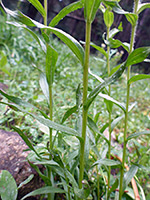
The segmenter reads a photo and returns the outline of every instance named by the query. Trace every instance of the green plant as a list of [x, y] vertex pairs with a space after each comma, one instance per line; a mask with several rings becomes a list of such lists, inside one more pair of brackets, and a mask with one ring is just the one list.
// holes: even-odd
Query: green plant
[[[41, 88], [48, 102], [49, 108], [46, 113], [38, 107], [34, 106], [28, 102], [24, 101], [19, 98], [9, 95], [0, 90], [0, 93], [12, 103], [6, 102], [1, 102], [2, 104], [10, 106], [13, 109], [29, 115], [42, 124], [49, 128], [49, 139], [45, 143], [45, 147], [38, 146], [34, 147], [26, 135], [17, 127], [12, 127], [24, 140], [32, 152], [29, 156], [29, 163], [39, 174], [45, 183], [46, 187], [43, 188], [26, 195], [23, 199], [36, 194], [48, 194], [48, 199], [55, 199], [54, 195], [50, 195], [53, 188], [53, 194], [57, 190], [56, 186], [64, 189], [59, 193], [63, 192], [66, 199], [88, 199], [93, 198], [98, 199], [103, 197], [107, 199], [111, 198], [122, 199], [122, 195], [126, 200], [130, 196], [133, 200], [133, 191], [127, 188], [130, 192], [129, 194], [124, 193], [126, 188], [136, 173], [139, 166], [137, 162], [131, 166], [129, 171], [124, 174], [125, 168], [124, 168], [126, 156], [126, 145], [128, 141], [142, 135], [150, 135], [150, 130], [131, 134], [127, 137], [128, 112], [132, 109], [129, 106], [129, 91], [131, 83], [135, 82], [142, 79], [150, 78], [150, 75], [137, 75], [130, 78], [130, 66], [143, 61], [150, 54], [150, 47], [143, 47], [133, 50], [135, 31], [139, 13], [144, 9], [149, 7], [149, 4], [141, 4], [135, 0], [135, 9], [133, 14], [123, 10], [119, 5], [117, 1], [105, 1], [96, 0], [78, 1], [65, 7], [50, 23], [47, 27], [47, 1], [44, 1], [44, 8], [38, 0], [29, 0], [36, 8], [40, 12], [44, 19], [44, 25], [33, 20], [18, 11], [14, 12], [7, 9], [2, 5], [5, 11], [20, 22], [10, 23], [17, 27], [22, 28], [29, 32], [39, 44], [42, 49], [45, 56], [45, 61], [46, 65], [45, 70], [39, 68]], [[58, 54], [52, 45], [50, 33], [53, 33], [67, 45], [79, 61], [83, 69], [83, 85], [79, 84], [76, 90], [76, 104], [67, 110], [60, 122], [54, 122], [53, 113], [53, 86], [55, 69], [57, 65]], [[84, 13], [86, 25], [86, 32], [85, 51], [80, 43], [71, 36], [61, 30], [53, 27], [70, 12], [84, 7]], [[125, 115], [124, 144], [123, 153], [123, 160], [118, 161], [111, 159], [111, 157], [118, 158], [113, 152], [111, 142], [111, 135], [114, 128], [124, 116], [114, 116], [112, 110], [113, 103], [121, 109]], [[90, 45], [97, 49], [104, 57], [104, 61], [107, 65], [108, 76], [104, 79], [90, 72], [91, 76], [97, 79], [100, 83], [95, 83], [93, 89], [90, 85], [88, 79], [88, 74], [90, 62]], [[107, 52], [102, 48], [92, 43], [90, 38], [91, 34], [91, 25], [99, 8], [104, 12], [104, 19], [107, 29], [107, 35], [104, 41], [107, 46]], [[121, 25], [117, 28], [110, 30], [113, 20], [114, 13], [124, 14], [133, 27], [130, 45], [112, 38], [122, 29]], [[112, 86], [121, 76], [127, 67], [128, 68], [127, 85], [127, 99], [126, 106], [113, 98], [112, 97]], [[94, 105], [95, 100], [98, 96], [104, 99], [109, 113], [109, 123], [106, 123], [99, 131], [98, 122], [99, 112], [96, 113], [92, 119], [91, 109]], [[129, 52], [129, 56], [125, 62], [113, 68], [110, 65], [112, 59], [115, 52], [111, 50], [119, 47], [123, 45], [123, 48]], [[63, 124], [73, 113], [75, 116], [75, 128], [63, 125]], [[111, 169], [121, 168], [121, 175], [117, 174], [117, 178], [113, 182], [111, 176]], [[26, 26], [36, 27], [40, 29], [42, 34], [42, 39], [30, 29]], [[45, 165], [45, 174], [41, 173], [37, 165], [40, 164]], [[102, 134], [109, 126], [109, 140]], [[102, 189], [100, 183], [105, 183]], [[32, 112], [33, 108], [38, 114]], [[47, 186], [51, 187], [48, 192]], [[119, 187], [119, 198], [117, 190]], [[71, 138], [72, 142], [67, 138]], [[86, 161], [89, 164], [85, 165]], [[120, 187], [119, 184], [119, 177], [120, 179]], [[95, 189], [95, 184], [98, 187]]]

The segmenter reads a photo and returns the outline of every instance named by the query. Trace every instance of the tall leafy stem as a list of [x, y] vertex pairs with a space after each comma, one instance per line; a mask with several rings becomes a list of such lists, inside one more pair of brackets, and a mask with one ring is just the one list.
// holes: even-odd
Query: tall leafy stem
[[[128, 82], [130, 78], [130, 74], [131, 66], [128, 66], [127, 73], [127, 88], [126, 105], [125, 121], [124, 128], [124, 143], [123, 150], [122, 165], [120, 177], [120, 181], [119, 196], [119, 200], [123, 199], [122, 198], [122, 195], [124, 191], [123, 190], [123, 184], [124, 172], [126, 156], [126, 152], [127, 136], [128, 120], [128, 111], [129, 107], [130, 91], [130, 84]], [[130, 45], [129, 56], [132, 53], [134, 46], [136, 32], [137, 20], [136, 23], [132, 24], [131, 23], [132, 27], [131, 36]], [[138, 8], [138, 6], [140, 1], [138, 0], [134, 0], [134, 11], [133, 11], [135, 15], [139, 15], [137, 14]]]
[[[88, 0], [84, 2], [84, 13], [86, 24], [86, 33], [85, 40], [86, 38], [85, 45], [85, 56], [83, 70], [83, 105], [84, 105], [87, 100], [88, 84], [88, 78], [89, 62], [90, 50], [91, 32], [91, 25], [95, 17], [95, 16], [100, 4], [100, 0]], [[80, 163], [79, 182], [79, 187], [81, 190], [82, 186], [82, 182], [84, 175], [84, 162], [85, 150], [86, 136], [87, 124], [88, 108], [87, 108], [83, 106], [82, 114], [82, 136], [83, 142], [80, 143]]]

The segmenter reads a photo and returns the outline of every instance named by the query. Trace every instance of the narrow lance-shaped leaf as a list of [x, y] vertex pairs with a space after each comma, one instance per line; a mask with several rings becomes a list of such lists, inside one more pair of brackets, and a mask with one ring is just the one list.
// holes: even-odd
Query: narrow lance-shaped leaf
[[65, 193], [65, 191], [61, 189], [55, 187], [49, 186], [45, 186], [47, 187], [38, 188], [40, 189], [34, 190], [34, 191], [29, 193], [22, 198], [20, 199], [22, 200], [26, 199], [28, 197], [34, 196], [42, 194], [57, 193]]
[[48, 119], [46, 119], [40, 116], [38, 116], [32, 113], [28, 112], [24, 109], [23, 110], [20, 106], [8, 103], [0, 102], [1, 103], [5, 104], [11, 107], [12, 106], [17, 109], [20, 110], [20, 111], [30, 115], [31, 116], [35, 119], [37, 120], [44, 125], [50, 128], [52, 128], [59, 131], [63, 132], [69, 135], [74, 136], [79, 139], [80, 142], [82, 142], [82, 138], [79, 135], [77, 131], [73, 129], [62, 125], [54, 122]]
[[[46, 53], [46, 46], [43, 42], [37, 35], [37, 33], [36, 35], [33, 31], [26, 27], [22, 27], [20, 24], [20, 27], [24, 28], [26, 30], [31, 34], [41, 47], [44, 52]], [[8, 23], [9, 23], [9, 22], [8, 21]]]
[[40, 156], [37, 152], [28, 138], [19, 128], [12, 126], [12, 127], [20, 136], [24, 141], [26, 144], [30, 149], [30, 150], [34, 151], [37, 156], [40, 157]]
[[98, 165], [111, 166], [119, 166], [117, 167], [121, 166], [121, 163], [118, 161], [107, 159], [101, 159], [97, 161], [91, 166], [95, 167], [93, 166]]
[[46, 77], [47, 76], [43, 73], [41, 73], [40, 76], [40, 81], [39, 79], [40, 86], [42, 90], [42, 91], [46, 98], [48, 103], [49, 103], [49, 90], [48, 83]]
[[137, 80], [150, 79], [150, 75], [144, 74], [138, 74], [140, 75], [136, 75], [130, 78], [128, 82], [129, 85], [133, 83], [134, 82], [139, 81]]
[[[77, 57], [83, 66], [84, 62], [84, 50], [83, 48], [78, 41], [68, 34], [61, 30], [57, 28], [49, 27], [51, 26], [46, 26], [34, 20], [33, 20], [22, 13], [18, 11], [12, 11], [4, 7], [3, 3], [2, 5], [6, 12], [12, 16], [14, 18], [20, 22], [28, 26], [35, 27], [42, 29], [46, 29], [53, 33], [65, 43], [72, 51]], [[16, 24], [11, 23], [13, 24], [11, 25], [20, 26], [20, 24], [14, 23]]]
[[150, 8], [150, 3], [141, 3], [143, 4], [139, 4], [138, 9], [138, 14], [139, 14], [144, 10], [147, 8]]
[[124, 104], [117, 101], [108, 95], [101, 93], [99, 93], [99, 96], [109, 101], [110, 101], [115, 104], [119, 107], [125, 112], [126, 112], [126, 108]]
[[135, 49], [128, 57], [126, 63], [126, 65], [127, 67], [132, 65], [137, 64], [145, 60], [150, 53], [150, 47], [142, 47]]
[[97, 11], [100, 5], [101, 0], [85, 0], [84, 3], [84, 14], [85, 20], [91, 23], [92, 23], [95, 17]]
[[111, 37], [108, 41], [112, 49], [113, 48], [117, 48], [121, 46], [128, 52], [129, 52], [129, 50], [130, 44], [125, 42], [121, 42], [121, 41], [117, 39], [113, 39]]
[[110, 75], [111, 77], [121, 66], [121, 64], [115, 67], [111, 70]]
[[127, 141], [128, 141], [137, 137], [144, 135], [150, 135], [150, 130], [145, 131], [139, 132], [134, 133], [127, 137]]
[[49, 86], [53, 84], [54, 79], [54, 75], [56, 63], [58, 58], [58, 53], [49, 45], [47, 45], [46, 60], [46, 68], [45, 72], [46, 70], [46, 75], [47, 81], [49, 85]]
[[28, 162], [30, 165], [38, 174], [44, 182], [46, 185], [51, 185], [51, 182], [49, 178], [41, 172], [38, 166], [33, 164], [33, 163], [28, 160]]
[[121, 76], [124, 71], [126, 67], [126, 63], [123, 63], [119, 69], [111, 76], [104, 81], [106, 82], [104, 82], [99, 85], [94, 89], [92, 91], [89, 95], [87, 99], [87, 100], [84, 105], [85, 109], [88, 109], [91, 104], [99, 93], [107, 86], [114, 82]]
[[124, 176], [123, 182], [123, 186], [122, 193], [123, 193], [125, 189], [128, 185], [133, 177], [134, 177], [138, 170], [138, 167], [134, 165], [132, 165], [130, 169], [128, 169], [130, 170], [126, 172]]
[[88, 125], [90, 129], [96, 133], [98, 133], [100, 138], [100, 135], [109, 145], [109, 140], [105, 137], [101, 131], [99, 131], [99, 129], [95, 122], [89, 117], [88, 118]]
[[108, 54], [106, 52], [103, 48], [98, 46], [95, 44], [91, 42], [90, 45], [94, 48], [100, 52], [107, 58], [108, 58]]
[[68, 117], [77, 111], [78, 107], [76, 105], [72, 107], [67, 110], [62, 119], [61, 123], [63, 124], [66, 120], [67, 118], [68, 120]]
[[40, 0], [28, 0], [40, 13], [44, 18], [46, 15], [45, 9], [44, 9], [42, 5], [39, 1]]
[[49, 26], [53, 27], [57, 25], [60, 21], [61, 20], [67, 15], [72, 12], [83, 7], [83, 5], [82, 1], [78, 1], [76, 2], [75, 2], [71, 4], [70, 4], [61, 10], [51, 21], [49, 25]]
[[50, 166], [58, 166], [60, 165], [56, 162], [52, 160], [42, 160], [34, 162], [35, 165], [39, 165]]
[[128, 12], [123, 10], [117, 1], [113, 1], [103, 0], [103, 3], [108, 6], [111, 7], [114, 12], [118, 14], [127, 14]]
[[33, 178], [34, 176], [32, 173], [28, 178], [19, 184], [18, 189], [30, 182]]
[[97, 79], [100, 83], [103, 83], [104, 81], [101, 77], [93, 73], [90, 69], [89, 67], [89, 71], [88, 69], [90, 75]]
[[111, 192], [115, 191], [117, 189], [119, 182], [119, 180], [117, 178], [114, 183], [110, 189], [108, 193], [108, 196], [110, 196]]

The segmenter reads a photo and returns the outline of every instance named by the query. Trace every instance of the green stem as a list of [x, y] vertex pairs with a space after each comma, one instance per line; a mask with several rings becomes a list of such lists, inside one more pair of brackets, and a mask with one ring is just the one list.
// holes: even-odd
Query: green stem
[[[89, 59], [90, 49], [91, 31], [91, 22], [86, 21], [86, 38], [85, 55], [84, 67], [83, 78], [83, 105], [85, 104], [87, 98], [88, 84], [88, 77]], [[86, 134], [87, 118], [88, 110], [83, 106], [82, 122], [82, 136], [83, 142], [81, 142], [80, 151], [80, 165], [79, 182], [79, 187], [81, 190], [82, 186], [82, 182], [84, 174], [84, 156], [85, 146]]]
[[[111, 159], [111, 114], [112, 114], [110, 110], [109, 112], [109, 139], [108, 154], [108, 159]], [[110, 48], [111, 47], [107, 46], [107, 56], [108, 54], [107, 61], [107, 68], [108, 76], [110, 76]], [[108, 183], [107, 196], [107, 200], [109, 199], [108, 192], [109, 194], [110, 183], [111, 167], [112, 166], [109, 166], [108, 171]], [[111, 28], [107, 27], [107, 40], [109, 39], [109, 35], [110, 29]], [[111, 93], [111, 87], [109, 84], [109, 92], [108, 94], [110, 97]]]
[[[127, 136], [128, 120], [128, 111], [129, 107], [130, 93], [130, 84], [129, 86], [128, 82], [130, 78], [130, 72], [131, 66], [128, 67], [127, 76], [127, 88], [126, 105], [125, 121], [124, 132], [124, 136], [123, 140], [124, 138], [123, 154], [122, 161], [122, 165], [120, 177], [120, 181], [119, 196], [119, 200], [123, 199], [122, 198], [122, 196], [123, 190], [122, 192], [123, 186], [124, 169], [124, 168], [126, 157], [126, 152]], [[136, 25], [134, 26], [132, 26], [131, 38], [130, 43], [130, 47], [129, 56], [133, 50], [135, 39], [136, 29]], [[135, 5], [134, 6], [134, 12], [136, 15], [137, 11], [139, 2], [139, 0], [134, 0]]]
[[[52, 99], [53, 101], [52, 94], [52, 85], [49, 85], [49, 108], [50, 120], [52, 120], [53, 116], [52, 118], [53, 114], [53, 110]], [[47, 4], [48, 4], [47, 0], [44, 0], [44, 7], [46, 15], [44, 17], [44, 25], [47, 26], [47, 13], [48, 9]], [[52, 130], [50, 127], [49, 132], [49, 139], [50, 145], [49, 147], [51, 151], [52, 149]], [[48, 168], [48, 177], [51, 181], [51, 168]], [[48, 200], [51, 200], [52, 199], [52, 195], [50, 194], [48, 194]], [[49, 159], [51, 159], [51, 155], [50, 153]], [[46, 33], [46, 30], [45, 31]]]
[[100, 186], [100, 177], [98, 169], [98, 166], [96, 166], [97, 176], [97, 199], [100, 199], [100, 188], [99, 190]]
[[47, 26], [47, 9], [48, 11], [47, 4], [47, 0], [44, 0], [44, 7], [46, 15], [45, 14], [44, 21], [44, 25]]

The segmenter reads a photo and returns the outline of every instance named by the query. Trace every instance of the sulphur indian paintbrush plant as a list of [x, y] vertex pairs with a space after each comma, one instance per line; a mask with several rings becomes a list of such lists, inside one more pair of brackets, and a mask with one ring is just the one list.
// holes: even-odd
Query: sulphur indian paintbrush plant
[[[139, 187], [142, 192], [138, 192], [136, 182], [134, 178], [140, 166], [137, 162], [133, 164], [129, 163], [130, 167], [127, 167], [127, 158], [126, 154], [128, 141], [142, 135], [149, 135], [150, 131], [146, 131], [134, 133], [127, 136], [128, 120], [128, 114], [132, 107], [129, 103], [130, 97], [130, 88], [132, 83], [144, 79], [150, 78], [150, 75], [141, 74], [130, 77], [130, 69], [132, 65], [137, 64], [144, 61], [150, 53], [150, 47], [141, 47], [134, 50], [134, 45], [139, 15], [143, 10], [150, 7], [150, 3], [142, 3], [138, 0], [134, 0], [134, 7], [133, 12], [126, 11], [119, 5], [119, 1], [103, 0], [81, 0], [70, 4], [64, 8], [53, 18], [49, 24], [47, 22], [48, 1], [44, 0], [44, 6], [37, 0], [28, 0], [39, 12], [42, 15], [44, 23], [40, 23], [28, 17], [18, 10], [14, 11], [7, 9], [1, 1], [1, 5], [6, 13], [15, 19], [8, 24], [24, 29], [31, 34], [44, 53], [45, 57], [45, 67], [42, 72], [39, 68], [40, 78], [40, 85], [43, 92], [46, 97], [49, 109], [49, 113], [45, 113], [44, 111], [21, 99], [10, 95], [0, 90], [1, 94], [8, 99], [8, 102], [0, 101], [5, 104], [18, 111], [29, 115], [42, 124], [49, 128], [49, 141], [46, 141], [45, 149], [34, 146], [30, 140], [22, 130], [17, 127], [12, 127], [23, 139], [31, 151], [31, 156], [27, 157], [29, 163], [37, 172], [46, 185], [24, 196], [22, 200], [28, 197], [38, 195], [47, 195], [47, 200], [58, 199], [61, 193], [64, 199], [73, 200], [90, 199], [137, 199], [144, 198], [143, 189]], [[81, 66], [81, 74], [83, 74], [83, 82], [79, 83], [76, 92], [76, 104], [65, 112], [60, 122], [53, 121], [53, 84], [55, 80], [55, 70], [57, 67], [57, 60], [59, 55], [52, 45], [52, 34], [56, 35], [63, 43], [65, 43], [79, 61]], [[84, 49], [80, 42], [64, 31], [55, 27], [65, 16], [78, 9], [84, 9], [85, 29], [85, 36]], [[94, 20], [97, 12], [102, 12], [105, 25], [106, 25], [106, 33], [103, 37], [107, 50], [91, 42], [91, 37], [92, 23]], [[105, 79], [96, 75], [91, 72], [90, 59], [90, 45], [98, 50], [106, 63], [108, 75]], [[122, 30], [122, 26], [112, 28], [115, 14], [125, 15], [132, 28], [130, 43], [120, 41], [113, 37]], [[91, 105], [99, 98], [104, 99], [108, 113], [108, 121], [100, 130], [96, 118], [92, 118], [90, 114]], [[122, 157], [115, 155], [112, 150], [111, 135], [114, 128], [124, 117], [124, 125], [123, 148]], [[127, 86], [126, 105], [114, 99], [111, 85], [118, 81], [124, 72], [127, 67]], [[122, 63], [112, 68], [110, 63], [113, 56], [112, 50], [116, 49], [121, 46], [129, 53], [127, 59]], [[69, 127], [63, 124], [72, 114], [76, 114], [76, 122], [74, 127]], [[118, 117], [113, 118], [113, 104], [123, 111], [123, 115]], [[99, 82], [92, 89], [89, 85], [89, 74]], [[64, 147], [59, 145], [67, 138], [74, 143], [68, 147], [66, 142]], [[3, 199], [5, 199], [5, 188], [0, 186], [0, 193]], [[41, 37], [30, 28], [37, 27], [41, 32]], [[41, 172], [38, 167], [39, 164], [45, 166], [45, 173]], [[109, 140], [103, 134], [107, 127], [109, 132]], [[114, 178], [111, 173], [112, 169], [119, 169]], [[13, 188], [15, 197], [18, 190]], [[127, 186], [132, 182], [132, 189]], [[32, 109], [36, 110], [36, 114], [31, 111]], [[62, 148], [65, 153], [61, 152]]]

